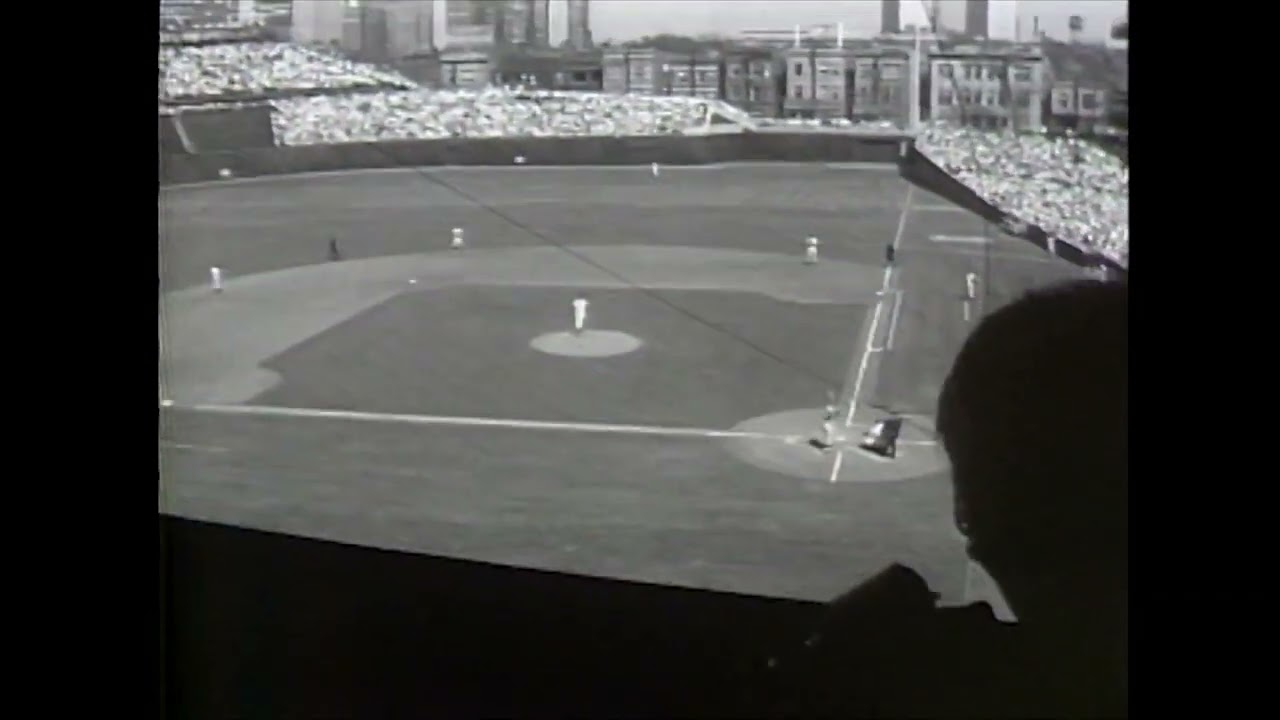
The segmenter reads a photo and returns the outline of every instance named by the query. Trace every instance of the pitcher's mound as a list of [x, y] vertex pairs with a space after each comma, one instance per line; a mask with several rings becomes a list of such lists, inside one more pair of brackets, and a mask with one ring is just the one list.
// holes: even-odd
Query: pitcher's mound
[[638, 338], [622, 332], [585, 330], [581, 333], [561, 332], [544, 334], [532, 340], [530, 344], [534, 349], [549, 354], [572, 357], [607, 357], [625, 354], [638, 349], [643, 343]]

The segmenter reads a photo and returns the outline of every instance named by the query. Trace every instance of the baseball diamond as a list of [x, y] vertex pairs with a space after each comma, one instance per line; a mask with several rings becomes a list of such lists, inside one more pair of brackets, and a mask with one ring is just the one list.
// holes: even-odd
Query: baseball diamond
[[[443, 169], [276, 177], [161, 189], [164, 508], [174, 515], [350, 543], [546, 569], [754, 594], [825, 600], [895, 560], [914, 566], [951, 602], [973, 597], [968, 564], [953, 522], [945, 456], [936, 444], [931, 419], [938, 388], [970, 325], [961, 303], [966, 273], [983, 273], [978, 315], [1030, 288], [1078, 274], [1074, 268], [983, 225], [981, 220], [883, 170], [791, 164], [686, 168], [581, 168]], [[896, 460], [858, 451], [859, 433], [890, 411], [906, 418]], [[840, 405], [838, 443], [822, 451], [806, 442], [821, 433], [828, 391]], [[937, 242], [939, 236], [989, 236], [991, 248]], [[572, 302], [590, 300], [584, 330], [575, 333]], [[808, 237], [821, 240], [820, 260], [804, 262]], [[207, 273], [221, 267], [223, 292], [211, 292]], [[466, 246], [452, 249], [453, 228], [465, 230]], [[340, 261], [327, 253], [331, 236], [342, 246]], [[888, 244], [897, 250], [892, 269], [883, 262]]]

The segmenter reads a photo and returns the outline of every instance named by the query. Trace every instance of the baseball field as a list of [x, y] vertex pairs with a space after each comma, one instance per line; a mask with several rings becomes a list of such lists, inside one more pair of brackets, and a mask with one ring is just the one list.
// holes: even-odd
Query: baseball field
[[[746, 164], [685, 168], [472, 168], [375, 171], [239, 180], [161, 190], [161, 509], [174, 515], [347, 543], [551, 570], [744, 593], [825, 601], [894, 560], [916, 567], [947, 600], [981, 597], [988, 591], [969, 567], [952, 521], [946, 459], [933, 434], [933, 405], [952, 358], [980, 315], [1033, 287], [1076, 275], [1078, 271], [899, 178], [894, 168]], [[896, 460], [857, 450], [858, 434], [890, 411], [907, 418]], [[841, 442], [825, 453], [807, 444], [820, 430], [829, 392], [839, 397]], [[572, 333], [576, 298], [589, 302], [584, 332]], [[805, 238], [819, 238], [819, 263], [803, 263]], [[980, 277], [978, 299], [964, 302], [966, 273]], [[222, 270], [223, 291], [210, 289], [210, 267]], [[462, 228], [466, 247], [450, 249], [452, 229]], [[327, 256], [334, 239], [342, 257]]]

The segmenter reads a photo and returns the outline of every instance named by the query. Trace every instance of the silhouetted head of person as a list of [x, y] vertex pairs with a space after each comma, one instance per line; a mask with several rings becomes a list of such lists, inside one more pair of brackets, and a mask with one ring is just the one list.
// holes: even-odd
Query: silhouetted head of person
[[1081, 280], [1037, 291], [992, 313], [976, 327], [959, 354], [941, 392], [937, 428], [952, 463], [957, 523], [969, 541], [968, 553], [992, 575], [1021, 624], [1057, 632], [1122, 632], [1127, 604], [1127, 287], [1121, 284]]

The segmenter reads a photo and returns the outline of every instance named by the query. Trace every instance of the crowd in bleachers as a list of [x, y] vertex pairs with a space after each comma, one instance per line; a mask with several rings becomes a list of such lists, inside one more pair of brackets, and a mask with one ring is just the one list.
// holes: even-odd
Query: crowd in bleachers
[[1020, 222], [1036, 226], [1051, 237], [1103, 255], [1127, 267], [1129, 250], [1129, 172], [1120, 159], [1082, 138], [989, 132], [947, 125], [932, 125], [923, 130], [916, 142], [921, 153], [995, 207]]
[[252, 42], [190, 46], [162, 46], [159, 54], [160, 100], [211, 99], [263, 96], [319, 90], [353, 90], [391, 88], [406, 89], [416, 87], [414, 83], [401, 75], [361, 63], [356, 63], [324, 50], [290, 43]]
[[273, 122], [278, 144], [291, 146], [340, 143], [468, 137], [635, 136], [668, 135], [689, 132], [706, 125], [711, 107], [706, 100], [687, 97], [658, 97], [541, 91], [531, 92], [518, 89], [492, 88], [481, 91], [414, 91], [294, 98], [274, 101]]

